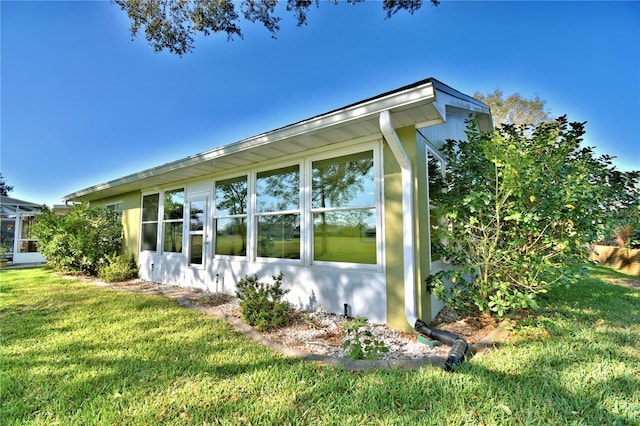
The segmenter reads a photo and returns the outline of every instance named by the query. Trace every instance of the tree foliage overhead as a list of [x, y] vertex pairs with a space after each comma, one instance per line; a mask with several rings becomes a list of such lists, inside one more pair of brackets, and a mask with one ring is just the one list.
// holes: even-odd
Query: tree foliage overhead
[[[569, 123], [564, 116], [554, 121], [533, 126], [504, 125], [489, 133], [480, 134], [476, 120], [470, 121], [466, 140], [446, 142], [442, 152], [448, 159], [445, 182], [432, 182], [432, 187], [443, 186], [447, 190], [430, 194], [443, 221], [435, 227], [439, 243], [435, 249], [455, 267], [438, 275], [436, 294], [451, 305], [461, 308], [475, 306], [483, 312], [492, 312], [501, 316], [512, 310], [537, 307], [536, 297], [554, 287], [574, 283], [580, 278], [589, 245], [598, 241], [625, 221], [637, 220], [640, 210], [640, 172], [621, 172], [615, 169], [609, 156], [596, 157], [592, 148], [581, 146], [585, 123]], [[454, 284], [452, 288], [443, 286], [448, 279]], [[435, 174], [430, 180], [441, 180], [443, 176]]]
[[0, 172], [0, 195], [7, 196], [8, 196], [9, 192], [13, 191], [13, 186], [8, 186], [4, 179], [4, 178]]
[[[146, 39], [156, 52], [166, 50], [180, 56], [193, 50], [195, 46], [194, 35], [200, 33], [207, 37], [212, 33], [226, 33], [228, 40], [244, 37], [240, 25], [241, 18], [252, 23], [260, 23], [275, 37], [280, 29], [281, 18], [276, 10], [277, 0], [136, 0], [111, 0], [125, 12], [131, 20], [131, 34], [134, 39], [142, 28], [145, 33]], [[319, 6], [320, 0], [286, 0], [286, 12], [293, 13], [298, 26], [306, 25], [307, 15], [312, 5]], [[399, 11], [405, 10], [412, 14], [423, 6], [423, 0], [382, 0], [382, 6], [388, 19]], [[361, 3], [365, 0], [345, 0], [349, 4]], [[434, 5], [438, 5], [440, 0], [429, 0]], [[333, 4], [338, 4], [338, 0], [331, 0]]]
[[545, 108], [546, 102], [537, 96], [531, 99], [524, 98], [518, 93], [511, 94], [505, 99], [502, 90], [496, 88], [493, 92], [485, 94], [477, 92], [473, 95], [474, 98], [486, 104], [490, 107], [493, 119], [495, 125], [505, 124], [522, 125], [528, 124], [537, 125], [541, 123], [554, 120]]

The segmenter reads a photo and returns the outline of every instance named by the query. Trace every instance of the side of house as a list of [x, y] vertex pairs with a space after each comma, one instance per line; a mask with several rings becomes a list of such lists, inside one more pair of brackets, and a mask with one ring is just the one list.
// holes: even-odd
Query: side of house
[[436, 214], [429, 202], [428, 169], [440, 173], [445, 160], [437, 151], [446, 138], [464, 138], [465, 120], [472, 114], [478, 116], [482, 130], [492, 128], [489, 107], [433, 79], [427, 79], [267, 133], [67, 195], [65, 201], [83, 201], [106, 206], [122, 212], [126, 249], [137, 256], [142, 277], [152, 281], [233, 294], [237, 282], [246, 275], [257, 274], [263, 281], [283, 271], [289, 302], [300, 308], [312, 310], [322, 307], [328, 311], [360, 316], [407, 331], [417, 317], [431, 319], [440, 308], [425, 288], [425, 278], [446, 265], [431, 256], [430, 222]]

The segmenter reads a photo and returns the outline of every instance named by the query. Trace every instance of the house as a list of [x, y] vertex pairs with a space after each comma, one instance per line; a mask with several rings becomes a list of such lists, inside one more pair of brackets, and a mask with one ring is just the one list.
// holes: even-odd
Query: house
[[1, 195], [0, 198], [0, 219], [1, 223], [0, 232], [0, 258], [11, 261], [13, 264], [40, 263], [45, 262], [45, 258], [38, 252], [37, 245], [37, 240], [32, 237], [31, 232], [35, 216], [39, 213], [41, 205]]
[[263, 134], [69, 194], [62, 200], [107, 206], [121, 212], [124, 226], [126, 249], [137, 256], [141, 277], [151, 281], [234, 294], [235, 285], [243, 276], [255, 274], [264, 281], [283, 271], [283, 284], [290, 289], [288, 300], [299, 308], [313, 310], [321, 306], [328, 311], [359, 316], [403, 330], [410, 329], [417, 318], [430, 320], [441, 307], [425, 289], [425, 279], [444, 265], [430, 253], [430, 222], [434, 207], [429, 204], [428, 163], [440, 174], [446, 160], [437, 150], [447, 138], [463, 139], [469, 114], [477, 116], [482, 131], [493, 127], [488, 106], [434, 79], [430, 78]]

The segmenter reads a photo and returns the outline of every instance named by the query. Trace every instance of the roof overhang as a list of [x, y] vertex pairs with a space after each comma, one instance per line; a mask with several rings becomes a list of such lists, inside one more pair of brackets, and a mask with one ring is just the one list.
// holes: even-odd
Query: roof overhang
[[427, 79], [405, 87], [265, 133], [205, 152], [80, 190], [63, 197], [62, 201], [91, 201], [152, 187], [161, 187], [171, 183], [246, 167], [281, 157], [364, 137], [381, 134], [378, 118], [381, 111], [391, 112], [395, 129], [409, 126], [424, 127], [441, 123], [446, 120], [446, 108], [450, 106], [463, 109], [490, 117], [489, 108], [484, 104], [445, 85], [434, 79]]

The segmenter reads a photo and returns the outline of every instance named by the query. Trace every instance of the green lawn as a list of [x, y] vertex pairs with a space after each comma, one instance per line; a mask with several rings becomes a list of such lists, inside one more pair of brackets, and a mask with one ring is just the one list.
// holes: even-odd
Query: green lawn
[[617, 424], [640, 425], [640, 290], [605, 283], [601, 277], [613, 274], [600, 269], [578, 287], [553, 291], [537, 318], [523, 321], [516, 337], [499, 350], [475, 358], [452, 374], [432, 367], [416, 371], [387, 371], [348, 372], [308, 362], [288, 359], [255, 344], [223, 322], [181, 307], [164, 297], [120, 292], [56, 277], [44, 269], [0, 272], [0, 424], [86, 425], [99, 424], [172, 424], [279, 425], [284, 424], [361, 425], [406, 425]]

